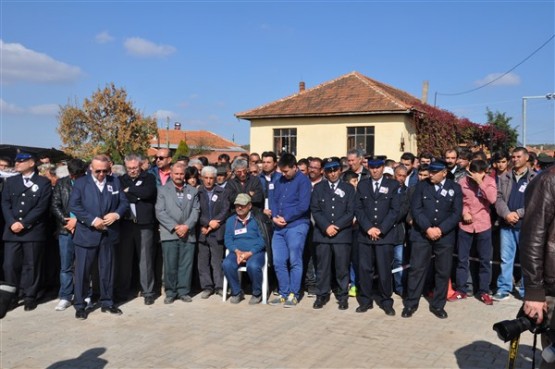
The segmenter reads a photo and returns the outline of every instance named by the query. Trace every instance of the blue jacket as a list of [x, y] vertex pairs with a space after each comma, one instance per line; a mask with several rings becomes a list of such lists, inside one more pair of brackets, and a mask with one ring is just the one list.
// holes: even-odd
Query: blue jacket
[[69, 207], [71, 212], [77, 217], [77, 223], [73, 241], [76, 244], [85, 247], [96, 247], [100, 245], [102, 235], [105, 231], [111, 243], [115, 243], [119, 241], [119, 236], [120, 220], [116, 221], [104, 231], [100, 231], [94, 228], [92, 224], [95, 218], [102, 218], [109, 213], [117, 213], [122, 220], [128, 208], [129, 204], [118, 178], [111, 176], [107, 176], [102, 194], [94, 182], [91, 173], [77, 179], [74, 184], [70, 197]]
[[426, 230], [430, 227], [440, 227], [443, 236], [437, 242], [455, 243], [456, 230], [462, 215], [462, 191], [460, 185], [446, 178], [442, 193], [437, 193], [434, 185], [429, 180], [421, 181], [416, 185], [410, 200], [410, 210], [413, 221], [413, 226], [411, 229], [410, 240], [414, 242], [430, 242], [426, 235]]
[[290, 181], [282, 175], [276, 183], [273, 196], [270, 199], [270, 207], [273, 217], [282, 216], [287, 223], [286, 227], [292, 227], [301, 224], [310, 224], [310, 211], [309, 213], [312, 186], [308, 177], [303, 174], [298, 170], [296, 174]]
[[242, 251], [251, 252], [254, 254], [265, 250], [266, 246], [263, 231], [260, 227], [260, 225], [254, 217], [251, 210], [250, 217], [247, 219], [246, 226], [238, 219], [236, 214], [231, 215], [227, 220], [225, 226], [225, 240], [224, 242], [227, 249], [233, 252], [238, 249]]
[[[360, 232], [358, 238], [359, 242], [370, 244], [396, 244], [397, 233], [394, 228], [398, 220], [400, 209], [400, 198], [398, 191], [400, 185], [397, 181], [383, 177], [381, 182], [380, 189], [375, 195], [371, 179], [362, 180], [357, 187], [358, 196], [356, 200], [355, 212], [359, 226]], [[367, 233], [373, 227], [378, 228], [381, 232], [380, 238], [376, 241], [371, 240]]]
[[[355, 202], [355, 190], [352, 185], [343, 181], [338, 181], [338, 186], [335, 192], [332, 192], [329, 181], [325, 180], [315, 185], [311, 197], [311, 213], [315, 221], [315, 225], [313, 235], [313, 241], [319, 243], [352, 243], [352, 232]], [[325, 231], [331, 225], [335, 225], [341, 229], [334, 237], [328, 237]]]
[[[47, 230], [46, 225], [52, 188], [50, 181], [46, 178], [35, 173], [31, 179], [33, 185], [29, 188], [25, 186], [21, 175], [14, 176], [6, 179], [2, 191], [2, 211], [5, 221], [5, 227], [3, 237], [4, 241], [26, 242], [31, 241], [43, 241], [47, 239]], [[17, 233], [13, 233], [9, 227], [16, 222], [21, 222], [25, 228], [21, 232]]]

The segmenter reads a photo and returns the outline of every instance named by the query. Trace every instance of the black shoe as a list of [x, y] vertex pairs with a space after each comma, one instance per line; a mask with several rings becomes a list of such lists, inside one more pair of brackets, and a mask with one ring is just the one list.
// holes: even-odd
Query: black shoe
[[24, 302], [24, 311], [31, 311], [36, 309], [37, 308], [37, 304], [36, 300], [28, 300]]
[[338, 304], [338, 309], [341, 310], [347, 310], [349, 306], [347, 300], [343, 300], [345, 301], [339, 301]]
[[437, 317], [441, 319], [446, 319], [448, 316], [446, 311], [442, 308], [435, 308], [431, 306], [430, 306], [429, 310]]
[[324, 297], [322, 296], [318, 296], [315, 301], [313, 305], [313, 309], [321, 309], [329, 300], [329, 296]]
[[86, 313], [85, 309], [78, 309], [75, 314], [75, 318], [79, 320], [83, 320], [87, 319], [87, 311]]
[[373, 305], [371, 304], [369, 305], [360, 305], [360, 306], [356, 308], [356, 312], [359, 313], [364, 313], [373, 308]]
[[404, 307], [403, 311], [401, 316], [404, 318], [408, 318], [412, 317], [412, 316], [417, 309], [416, 307]]
[[101, 312], [105, 313], [107, 312], [111, 314], [120, 315], [124, 314], [123, 313], [120, 309], [113, 305], [111, 306], [105, 307], [101, 307]]
[[383, 309], [386, 315], [391, 316], [395, 316], [396, 312], [395, 311], [392, 307], [385, 307], [381, 308]]
[[144, 304], [146, 305], [150, 305], [154, 304], [155, 299], [153, 299], [155, 298], [151, 296], [148, 296], [144, 297]]

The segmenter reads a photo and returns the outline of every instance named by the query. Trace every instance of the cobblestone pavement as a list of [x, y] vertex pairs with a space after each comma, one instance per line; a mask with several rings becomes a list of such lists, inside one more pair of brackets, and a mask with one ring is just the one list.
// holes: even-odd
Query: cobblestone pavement
[[[313, 298], [303, 298], [297, 307], [290, 309], [266, 305], [249, 306], [246, 300], [237, 305], [222, 302], [217, 295], [203, 301], [198, 294], [190, 304], [178, 301], [171, 305], [163, 305], [163, 298], [157, 299], [154, 305], [147, 306], [138, 298], [120, 306], [125, 315], [113, 316], [94, 310], [85, 321], [75, 320], [73, 307], [61, 313], [53, 310], [57, 301], [44, 302], [34, 311], [26, 312], [20, 307], [10, 312], [1, 322], [1, 368], [295, 368], [503, 368], [507, 365], [508, 345], [499, 340], [492, 328], [493, 323], [515, 317], [521, 302], [513, 298], [488, 307], [474, 298], [446, 304], [449, 319], [441, 320], [429, 313], [427, 302], [422, 298], [419, 311], [410, 319], [401, 318], [402, 301], [395, 296], [396, 317], [388, 317], [377, 307], [362, 314], [355, 313], [356, 301], [351, 298], [349, 311], [339, 311], [335, 302], [331, 301], [321, 310], [312, 310]], [[517, 368], [530, 368], [533, 335], [527, 332], [522, 335]]]

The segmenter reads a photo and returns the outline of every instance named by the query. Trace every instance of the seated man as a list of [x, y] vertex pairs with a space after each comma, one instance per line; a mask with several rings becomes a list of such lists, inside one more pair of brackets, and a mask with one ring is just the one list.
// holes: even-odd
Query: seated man
[[230, 302], [237, 305], [244, 297], [240, 282], [238, 275], [238, 269], [242, 264], [246, 264], [248, 274], [252, 284], [252, 296], [249, 302], [252, 305], [260, 303], [262, 299], [262, 289], [263, 269], [265, 261], [265, 250], [270, 238], [269, 233], [269, 219], [259, 211], [252, 208], [251, 197], [246, 194], [238, 194], [234, 202], [235, 208], [235, 213], [227, 219], [225, 229], [225, 236], [224, 241], [225, 245], [230, 252], [223, 261], [222, 266], [224, 274], [228, 281], [231, 289], [231, 295]]

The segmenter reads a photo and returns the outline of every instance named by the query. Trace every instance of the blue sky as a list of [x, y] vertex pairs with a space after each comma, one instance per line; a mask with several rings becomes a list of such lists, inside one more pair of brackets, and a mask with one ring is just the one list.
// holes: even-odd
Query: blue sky
[[[478, 123], [484, 123], [486, 108], [506, 113], [521, 133], [522, 96], [537, 96], [555, 92], [555, 41], [551, 40], [546, 46], [504, 78], [473, 93], [455, 96], [442, 95], [470, 90], [507, 71], [527, 57], [555, 33], [555, 1], [359, 1], [355, 2], [231, 1], [192, 2], [184, 1], [90, 1], [2, 1], [0, 5], [1, 73], [1, 106], [0, 142], [6, 144], [58, 147], [61, 142], [56, 132], [58, 107], [72, 100], [80, 103], [98, 89], [113, 81], [119, 87], [125, 87], [136, 108], [148, 115], [157, 115], [160, 128], [165, 126], [168, 115], [172, 124], [178, 120], [186, 130], [208, 130], [241, 144], [249, 143], [249, 122], [235, 119], [234, 113], [250, 109], [295, 93], [301, 80], [310, 88], [355, 70], [421, 98], [423, 81], [429, 81], [429, 102], [433, 103], [437, 91], [437, 105]], [[555, 100], [530, 99], [527, 108], [527, 143], [555, 143]]]

